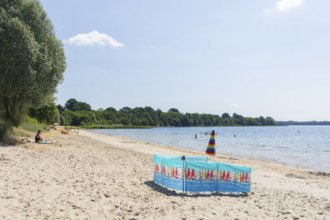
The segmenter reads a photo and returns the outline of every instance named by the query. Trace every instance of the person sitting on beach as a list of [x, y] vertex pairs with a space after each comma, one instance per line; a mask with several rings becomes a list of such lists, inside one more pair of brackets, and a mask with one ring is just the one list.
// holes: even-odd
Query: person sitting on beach
[[41, 134], [41, 132], [39, 129], [37, 133], [35, 136], [35, 142], [38, 143], [42, 141], [43, 141], [43, 140], [40, 134]]

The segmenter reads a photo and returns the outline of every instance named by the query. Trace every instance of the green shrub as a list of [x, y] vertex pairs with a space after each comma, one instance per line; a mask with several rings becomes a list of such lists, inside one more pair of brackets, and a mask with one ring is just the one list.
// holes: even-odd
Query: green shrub
[[20, 126], [21, 127], [25, 130], [26, 130], [30, 131], [35, 132], [39, 130], [44, 130], [48, 127], [44, 124], [39, 124], [37, 120], [38, 119], [36, 119], [26, 116], [26, 117], [23, 122]]
[[2, 121], [0, 121], [0, 140], [3, 140], [7, 135], [8, 137], [9, 132], [11, 128], [11, 126], [10, 126], [6, 123]]
[[64, 116], [60, 114], [60, 125], [63, 125], [61, 126], [65, 125], [65, 120]]

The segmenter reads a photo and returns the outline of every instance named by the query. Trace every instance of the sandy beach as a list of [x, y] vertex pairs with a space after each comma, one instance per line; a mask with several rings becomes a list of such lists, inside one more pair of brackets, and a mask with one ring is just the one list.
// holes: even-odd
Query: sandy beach
[[215, 160], [229, 163], [252, 166], [252, 191], [246, 196], [239, 196], [220, 194], [184, 194], [163, 188], [153, 183], [153, 154], [182, 155], [204, 155], [200, 153], [181, 150], [114, 136], [96, 134], [81, 130], [79, 134], [71, 132], [67, 135], [60, 134], [59, 130], [44, 133], [45, 138], [53, 143], [45, 145], [23, 142], [13, 146], [0, 145], [0, 219], [325, 219], [330, 219], [330, 176], [325, 174], [268, 162], [223, 156], [218, 156]]

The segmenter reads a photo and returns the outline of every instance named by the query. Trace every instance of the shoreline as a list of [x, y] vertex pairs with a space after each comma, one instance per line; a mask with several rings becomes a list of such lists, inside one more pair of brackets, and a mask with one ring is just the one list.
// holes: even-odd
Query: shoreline
[[200, 155], [201, 153], [141, 142], [130, 139], [93, 133], [83, 130], [78, 134], [72, 132], [68, 135], [62, 135], [59, 130], [45, 133], [45, 137], [53, 143], [44, 145], [32, 143], [21, 143], [16, 146], [0, 146], [0, 204], [0, 219], [32, 219], [39, 218], [62, 219], [220, 219], [330, 219], [330, 176], [314, 175], [306, 170], [260, 161], [222, 156], [215, 158], [224, 162], [252, 167], [252, 175], [251, 192], [246, 196], [233, 196], [222, 194], [182, 194], [159, 186], [153, 183], [153, 173], [154, 167], [152, 159], [153, 153], [171, 155]]
[[[239, 156], [231, 154], [222, 154], [218, 155], [218, 153], [215, 157], [215, 158], [222, 159], [230, 158], [233, 160], [253, 161], [257, 161], [261, 163], [267, 163], [275, 165], [273, 166], [281, 165], [279, 166], [284, 166], [295, 169], [312, 173], [317, 173], [330, 176], [330, 171], [326, 172], [322, 170], [317, 170], [310, 167], [305, 167], [301, 165], [297, 164], [295, 165], [280, 161], [275, 159], [271, 159], [267, 160], [266, 158], [261, 157]], [[93, 134], [108, 136], [115, 138], [126, 140], [128, 140], [132, 142], [137, 142], [141, 144], [145, 144], [163, 147], [178, 151], [179, 152], [185, 152], [189, 153], [190, 152], [194, 154], [194, 155], [205, 156], [204, 152], [191, 149], [181, 148], [176, 147], [172, 146], [168, 146], [156, 143], [150, 143], [142, 140], [138, 140], [133, 138], [116, 135], [104, 134], [91, 131], [82, 129], [81, 131], [84, 131]], [[91, 137], [94, 135], [89, 135], [87, 136]]]
[[[114, 135], [107, 134], [103, 134], [82, 129], [79, 134], [86, 137], [93, 138], [106, 143], [111, 143], [111, 140], [115, 140], [116, 143], [119, 142], [151, 146], [155, 148], [161, 152], [166, 151], [169, 155], [178, 156], [186, 155], [193, 156], [205, 156], [205, 152], [196, 151], [191, 149], [179, 148], [176, 147], [163, 145], [155, 143], [151, 143], [139, 140], [133, 138]], [[268, 167], [281, 167], [287, 170], [292, 170], [300, 172], [304, 172], [317, 175], [321, 174], [325, 176], [330, 176], [330, 172], [325, 172], [313, 170], [307, 167], [296, 166], [292, 166], [279, 161], [273, 160], [268, 161], [263, 158], [254, 158], [238, 156], [226, 154], [220, 154], [222, 155], [217, 155], [213, 158], [219, 162], [224, 162], [233, 164], [237, 165], [248, 166], [254, 167], [248, 163]], [[148, 154], [153, 155], [156, 153], [151, 153], [150, 150], [135, 148], [135, 149], [131, 148], [129, 149]], [[121, 148], [124, 146], [118, 145], [116, 146]]]

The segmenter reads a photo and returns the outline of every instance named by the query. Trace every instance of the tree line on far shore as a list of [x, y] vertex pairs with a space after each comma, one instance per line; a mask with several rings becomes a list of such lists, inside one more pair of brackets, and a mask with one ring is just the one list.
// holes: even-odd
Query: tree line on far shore
[[297, 125], [330, 125], [330, 121], [276, 121], [276, 125], [278, 126], [282, 126]]
[[178, 109], [174, 108], [169, 109], [166, 113], [158, 109], [154, 109], [151, 107], [138, 107], [132, 108], [128, 107], [124, 107], [118, 110], [112, 107], [109, 107], [105, 109], [92, 110], [90, 105], [72, 98], [67, 101], [64, 106], [52, 104], [51, 105], [47, 105], [40, 109], [31, 109], [29, 115], [31, 117], [36, 118], [39, 122], [48, 123], [56, 122], [63, 125], [78, 126], [92, 126], [109, 127], [114, 125], [135, 126], [172, 126], [176, 127], [187, 126], [271, 126], [275, 125], [275, 121], [273, 118], [260, 116], [255, 118], [247, 117], [234, 113], [232, 116], [227, 113], [220, 115], [192, 113], [181, 113]]

